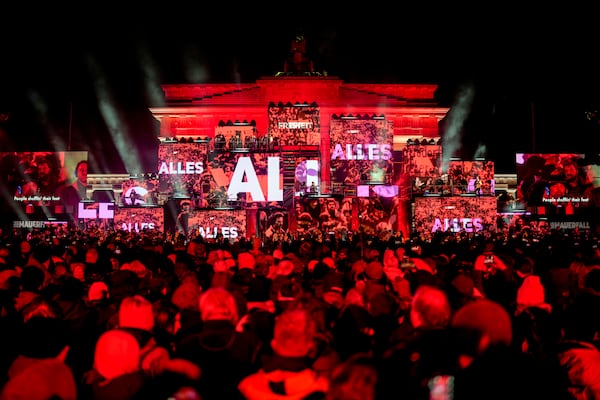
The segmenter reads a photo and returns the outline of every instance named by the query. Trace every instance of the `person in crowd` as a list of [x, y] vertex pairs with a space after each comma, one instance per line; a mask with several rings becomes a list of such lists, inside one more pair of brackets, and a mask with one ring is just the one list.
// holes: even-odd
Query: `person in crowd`
[[77, 218], [78, 205], [80, 201], [88, 198], [87, 193], [87, 184], [88, 164], [87, 160], [81, 160], [76, 165], [74, 173], [75, 179], [73, 183], [61, 187], [58, 192], [61, 201], [65, 207], [65, 212], [69, 214], [73, 214], [75, 219]]
[[384, 399], [394, 398], [399, 390], [409, 398], [427, 398], [428, 390], [427, 382], [432, 378], [438, 375], [454, 375], [456, 366], [456, 356], [450, 332], [450, 325], [453, 312], [447, 293], [440, 287], [423, 284], [416, 289], [410, 306], [409, 317], [396, 331], [390, 345], [381, 358], [381, 371], [378, 391]]
[[517, 277], [511, 265], [515, 263], [515, 258], [511, 257], [510, 262], [505, 262], [502, 256], [497, 252], [495, 243], [491, 241], [487, 241], [483, 245], [481, 252], [474, 258], [471, 274], [475, 287], [480, 294], [488, 298], [499, 302], [508, 307], [513, 307], [516, 294], [516, 290], [518, 286]]
[[77, 386], [72, 369], [65, 361], [70, 347], [67, 338], [67, 331], [64, 321], [58, 317], [35, 316], [28, 320], [24, 325], [18, 347], [18, 355], [11, 364], [8, 373], [8, 380], [1, 389], [0, 398], [5, 399], [20, 399], [43, 400], [53, 399], [72, 400], [78, 399]]
[[368, 354], [373, 351], [374, 346], [375, 326], [375, 319], [369, 310], [364, 306], [356, 304], [349, 304], [339, 311], [339, 315], [335, 319], [333, 323], [333, 344], [339, 356], [341, 361], [345, 361], [360, 353]]
[[200, 375], [200, 370], [196, 365], [183, 359], [177, 359], [172, 357], [173, 349], [165, 347], [158, 343], [156, 336], [154, 304], [143, 296], [139, 295], [124, 297], [119, 306], [118, 315], [118, 328], [126, 331], [130, 333], [138, 340], [140, 348], [140, 367], [143, 372], [147, 374], [155, 377], [165, 372], [165, 371], [180, 374], [191, 381], [198, 379]]
[[258, 364], [262, 343], [253, 333], [247, 330], [237, 331], [236, 327], [239, 321], [238, 307], [234, 295], [224, 287], [210, 287], [199, 296], [199, 309], [202, 322], [202, 326], [200, 332], [190, 332], [177, 341], [176, 346], [175, 356], [192, 362], [200, 368], [201, 376], [194, 386], [203, 399], [225, 399], [230, 400], [243, 398], [238, 388], [238, 384], [247, 376], [255, 372], [258, 368]]
[[93, 368], [86, 374], [83, 389], [84, 395], [93, 400], [102, 400], [117, 399], [132, 400], [138, 398], [145, 398], [152, 399], [153, 388], [150, 384], [151, 378], [141, 370], [140, 365], [141, 350], [138, 341], [133, 334], [121, 329], [110, 329], [102, 334], [97, 341], [94, 354]]
[[600, 397], [600, 353], [598, 347], [598, 337], [600, 330], [600, 319], [590, 310], [595, 310], [600, 304], [600, 270], [596, 261], [596, 266], [587, 273], [584, 279], [583, 290], [574, 297], [568, 306], [563, 325], [564, 335], [558, 346], [558, 358], [561, 369], [565, 372], [567, 379], [566, 385], [568, 392], [573, 396], [570, 398], [589, 399]]
[[335, 367], [332, 372], [329, 378], [329, 386], [325, 396], [325, 400], [374, 400], [378, 398], [377, 394], [378, 370], [377, 359], [367, 353], [357, 353]]
[[314, 340], [317, 330], [317, 325], [308, 310], [294, 307], [282, 312], [275, 320], [274, 333], [271, 345], [274, 354], [263, 357], [260, 370], [246, 376], [239, 384], [239, 389], [245, 400], [256, 400], [269, 398], [290, 399], [308, 398], [317, 394], [323, 395], [328, 389], [329, 381], [327, 377], [318, 374], [307, 361], [308, 356], [313, 352]]
[[19, 312], [23, 311], [30, 304], [41, 296], [41, 293], [44, 282], [44, 271], [37, 267], [32, 265], [27, 265], [20, 274], [20, 290], [15, 301], [15, 309]]
[[457, 367], [454, 373], [454, 397], [462, 399], [479, 399], [483, 397], [490, 399], [521, 399], [542, 398], [565, 399], [569, 398], [560, 375], [554, 364], [544, 364], [536, 357], [518, 350], [513, 344], [513, 320], [507, 309], [498, 302], [487, 299], [480, 299], [463, 306], [454, 313], [451, 322], [452, 332], [456, 342], [454, 346], [458, 354], [456, 358]]
[[21, 269], [27, 265], [32, 251], [32, 245], [29, 241], [25, 239], [21, 239], [18, 243], [18, 249], [15, 253], [13, 257], [15, 268]]

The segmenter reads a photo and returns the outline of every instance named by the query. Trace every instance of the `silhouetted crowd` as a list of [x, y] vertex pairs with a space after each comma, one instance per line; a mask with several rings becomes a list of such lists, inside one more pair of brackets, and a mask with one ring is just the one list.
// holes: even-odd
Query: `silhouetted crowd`
[[60, 226], [23, 232], [0, 232], [0, 399], [160, 399], [473, 399], [600, 399], [600, 256], [597, 233], [586, 230], [532, 232], [528, 229], [483, 233], [437, 233], [430, 239], [354, 235], [351, 241], [323, 240], [291, 240], [267, 245], [258, 240], [220, 241], [152, 231], [82, 230]]

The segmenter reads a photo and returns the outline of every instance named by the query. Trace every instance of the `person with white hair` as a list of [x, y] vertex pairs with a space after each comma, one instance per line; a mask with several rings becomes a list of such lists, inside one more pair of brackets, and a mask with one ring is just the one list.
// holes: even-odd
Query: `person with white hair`
[[258, 358], [262, 348], [262, 343], [252, 331], [237, 331], [236, 326], [240, 318], [236, 299], [232, 293], [223, 287], [211, 287], [201, 294], [198, 301], [202, 327], [200, 331], [186, 332], [176, 343], [175, 357], [190, 361], [199, 367], [202, 372], [201, 376], [194, 386], [202, 398], [220, 400], [240, 398], [237, 386], [243, 377], [256, 371]]

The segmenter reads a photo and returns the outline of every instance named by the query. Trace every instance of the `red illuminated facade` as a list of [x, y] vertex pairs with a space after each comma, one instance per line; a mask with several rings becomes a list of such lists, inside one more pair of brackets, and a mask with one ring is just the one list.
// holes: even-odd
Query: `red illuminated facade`
[[[435, 138], [439, 137], [438, 124], [447, 112], [447, 108], [437, 106], [434, 100], [436, 85], [384, 84], [348, 84], [335, 77], [321, 76], [283, 76], [279, 77], [267, 77], [257, 80], [255, 84], [219, 84], [163, 85], [166, 106], [151, 109], [152, 114], [160, 123], [160, 138], [209, 138], [214, 141], [216, 128], [223, 123], [250, 123], [255, 126], [259, 136], [267, 134], [269, 123], [267, 110], [270, 104], [317, 104], [320, 111], [320, 149], [328, 149], [330, 125], [332, 116], [383, 115], [393, 126], [394, 142], [405, 143], [408, 138]], [[322, 167], [322, 181], [326, 187], [329, 183], [329, 166], [325, 158]]]
[[[405, 194], [403, 201], [410, 200], [405, 189], [410, 189], [410, 179], [393, 176], [393, 153], [402, 150], [408, 139], [437, 141], [439, 137], [439, 123], [446, 115], [448, 108], [438, 106], [434, 98], [437, 84], [370, 84], [348, 83], [336, 77], [314, 72], [312, 64], [305, 55], [305, 46], [292, 45], [292, 56], [285, 61], [283, 72], [259, 79], [255, 83], [167, 84], [162, 86], [166, 105], [149, 109], [160, 124], [160, 143], [202, 142], [208, 152], [229, 147], [232, 139], [226, 132], [236, 132], [241, 147], [248, 148], [247, 142], [277, 144], [269, 148], [269, 154], [279, 154], [295, 167], [309, 159], [318, 159], [318, 185], [320, 195], [336, 194], [355, 196], [359, 183], [392, 184], [407, 186], [397, 191]], [[347, 184], [338, 176], [347, 159], [360, 158], [364, 152], [364, 165], [385, 154], [387, 166], [382, 167], [385, 177], [364, 179]], [[361, 142], [369, 128], [385, 133], [385, 144], [372, 145]], [[310, 177], [299, 186], [297, 175], [288, 183], [283, 172], [284, 192], [297, 193], [310, 184]], [[404, 218], [398, 229], [408, 232], [408, 218]], [[251, 146], [250, 152], [263, 151], [265, 147]], [[292, 214], [289, 223], [295, 227], [296, 219]], [[355, 214], [353, 226], [357, 228], [360, 224]], [[341, 143], [331, 141], [345, 135]], [[159, 157], [164, 169], [166, 158]], [[286, 119], [281, 114], [295, 114]], [[348, 128], [353, 121], [357, 129]], [[310, 110], [309, 116], [304, 115], [303, 110]], [[362, 162], [351, 160], [354, 165]]]

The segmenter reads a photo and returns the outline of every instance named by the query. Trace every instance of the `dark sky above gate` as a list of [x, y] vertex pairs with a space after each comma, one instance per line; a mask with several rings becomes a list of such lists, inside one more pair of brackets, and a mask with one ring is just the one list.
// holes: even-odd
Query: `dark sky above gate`
[[560, 9], [529, 10], [487, 3], [485, 10], [459, 9], [453, 6], [413, 5], [369, 2], [353, 8], [348, 2], [324, 9], [322, 4], [306, 2], [263, 4], [259, 10], [250, 2], [241, 6], [228, 3], [207, 7], [205, 3], [161, 6], [132, 11], [101, 2], [86, 9], [22, 11], [5, 13], [0, 29], [0, 113], [9, 120], [0, 121], [0, 143], [4, 149], [29, 150], [88, 150], [103, 158], [92, 172], [123, 172], [114, 148], [117, 138], [129, 137], [142, 154], [142, 167], [150, 172], [154, 168], [156, 127], [147, 108], [162, 105], [161, 83], [251, 82], [282, 70], [294, 36], [300, 32], [307, 38], [308, 56], [314, 61], [315, 69], [354, 83], [437, 83], [439, 104], [452, 107], [451, 130], [456, 133], [456, 149], [464, 159], [478, 155], [496, 162], [496, 172], [514, 173], [514, 152], [586, 152], [597, 155], [600, 125], [591, 112], [600, 107], [600, 72], [596, 12], [562, 5]]

